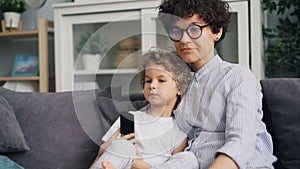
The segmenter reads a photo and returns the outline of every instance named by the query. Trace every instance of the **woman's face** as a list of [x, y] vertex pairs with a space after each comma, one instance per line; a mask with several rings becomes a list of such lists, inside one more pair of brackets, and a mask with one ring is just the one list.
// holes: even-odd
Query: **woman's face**
[[[193, 71], [196, 71], [209, 61], [214, 57], [214, 45], [216, 38], [221, 36], [222, 32], [223, 31], [219, 31], [220, 33], [214, 34], [212, 33], [210, 25], [202, 29], [202, 34], [199, 38], [195, 39], [191, 39], [187, 34], [185, 31], [182, 37], [182, 39], [178, 42], [174, 42], [175, 47], [179, 55], [183, 60], [184, 62], [189, 63], [191, 64]], [[174, 26], [176, 26], [180, 28], [181, 29], [186, 29], [189, 25], [194, 24], [202, 26], [208, 24], [202, 20], [198, 15], [193, 15], [192, 17], [188, 17], [181, 19], [176, 22]]]

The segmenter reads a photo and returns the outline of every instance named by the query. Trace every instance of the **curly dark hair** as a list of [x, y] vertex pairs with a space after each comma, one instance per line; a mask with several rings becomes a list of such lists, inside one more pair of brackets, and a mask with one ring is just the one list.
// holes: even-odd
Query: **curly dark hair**
[[221, 38], [216, 43], [224, 39], [230, 19], [229, 5], [226, 1], [218, 0], [163, 0], [161, 4], [158, 8], [159, 8], [159, 12], [158, 17], [162, 22], [164, 26], [167, 31], [174, 25], [175, 21], [179, 18], [191, 17], [196, 14], [211, 26], [213, 34], [218, 33], [220, 28], [223, 28], [223, 32]]
[[187, 64], [183, 62], [179, 56], [174, 52], [167, 51], [161, 50], [152, 50], [142, 55], [140, 62], [139, 71], [139, 78], [140, 84], [141, 84], [143, 88], [145, 84], [145, 78], [146, 68], [152, 65], [152, 64], [159, 65], [163, 66], [166, 71], [171, 73], [174, 77], [178, 84], [182, 94], [184, 94], [188, 86], [192, 79], [191, 71]]

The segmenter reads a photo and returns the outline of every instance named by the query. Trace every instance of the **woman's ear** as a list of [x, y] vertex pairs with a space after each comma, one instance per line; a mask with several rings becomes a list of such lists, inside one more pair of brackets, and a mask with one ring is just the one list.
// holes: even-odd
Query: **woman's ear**
[[182, 94], [181, 90], [180, 89], [179, 87], [177, 94], [179, 96], [183, 95]]
[[219, 30], [219, 32], [215, 34], [215, 38], [214, 39], [215, 41], [219, 41], [222, 35], [223, 31], [223, 27], [222, 26]]

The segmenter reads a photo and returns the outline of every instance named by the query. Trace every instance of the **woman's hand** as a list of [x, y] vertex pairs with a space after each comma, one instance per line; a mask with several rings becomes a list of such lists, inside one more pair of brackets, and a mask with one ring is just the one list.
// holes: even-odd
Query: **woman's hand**
[[152, 166], [144, 161], [139, 151], [137, 145], [136, 147], [136, 151], [137, 155], [136, 158], [131, 167], [131, 169], [150, 169]]

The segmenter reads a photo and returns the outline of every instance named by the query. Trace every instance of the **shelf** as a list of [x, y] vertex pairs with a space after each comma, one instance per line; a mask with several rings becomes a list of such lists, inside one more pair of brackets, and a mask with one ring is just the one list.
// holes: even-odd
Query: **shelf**
[[[3, 39], [18, 39], [27, 38], [38, 37], [39, 33], [39, 30], [24, 30], [20, 31], [4, 32], [0, 32], [0, 38]], [[48, 21], [44, 19], [43, 18], [43, 22], [45, 22], [44, 26], [46, 26], [46, 30], [48, 28], [53, 28], [54, 24], [53, 21]], [[52, 34], [55, 32], [52, 30], [48, 30], [48, 33]]]
[[38, 35], [38, 30], [26, 30], [28, 31], [10, 32], [1, 32], [0, 34], [0, 38], [26, 38], [37, 37]]
[[31, 77], [27, 76], [29, 77], [0, 77], [0, 81], [25, 81], [23, 80], [30, 81], [36, 81], [40, 79], [38, 76], [29, 76]]
[[101, 69], [97, 70], [97, 72], [90, 70], [76, 70], [75, 75], [102, 75], [119, 74], [134, 74], [138, 72], [138, 70], [134, 68], [130, 69]]
[[0, 81], [38, 81], [39, 85], [39, 92], [48, 92], [49, 90], [49, 67], [48, 56], [49, 52], [48, 47], [48, 35], [54, 33], [53, 28], [54, 25], [52, 21], [49, 21], [45, 18], [39, 18], [38, 23], [38, 29], [36, 30], [29, 30], [11, 31], [0, 32], [0, 39], [3, 40], [21, 39], [28, 38], [37, 38], [38, 44], [39, 67], [39, 73], [38, 71], [39, 76], [21, 77], [0, 77]]
[[[39, 33], [38, 30], [24, 30], [26, 31], [14, 32], [4, 32], [6, 33], [1, 32], [0, 35], [0, 39], [18, 39], [29, 38], [33, 38], [38, 37], [39, 34], [37, 33]], [[52, 33], [53, 35], [53, 32], [47, 32], [51, 34]]]

